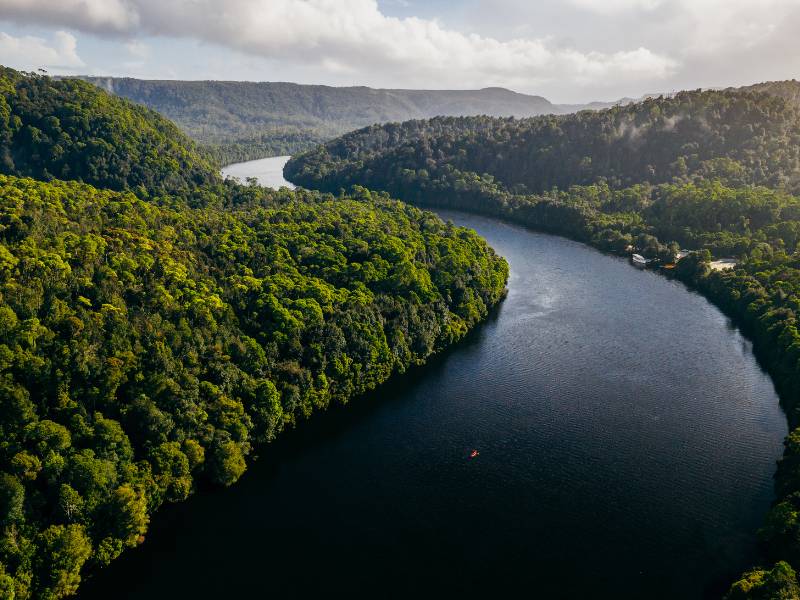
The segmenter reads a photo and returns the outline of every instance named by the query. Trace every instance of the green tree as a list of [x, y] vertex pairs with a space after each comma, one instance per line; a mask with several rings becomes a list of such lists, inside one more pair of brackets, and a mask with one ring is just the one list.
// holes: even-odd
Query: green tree
[[217, 440], [213, 446], [209, 463], [210, 475], [213, 481], [220, 485], [229, 486], [236, 482], [246, 470], [246, 465], [243, 454], [238, 444], [230, 440]]
[[177, 442], [166, 442], [158, 446], [151, 454], [151, 463], [153, 467], [153, 474], [160, 491], [168, 501], [175, 502], [186, 499], [191, 491], [192, 487], [192, 480], [189, 460]]
[[15, 600], [16, 596], [16, 591], [13, 578], [6, 573], [2, 563], [0, 563], [0, 600]]
[[7, 473], [0, 473], [0, 522], [5, 526], [21, 522], [24, 517], [25, 488], [19, 480], [14, 476]]
[[744, 574], [741, 579], [733, 583], [728, 593], [725, 597], [726, 600], [795, 600], [800, 598], [800, 591], [794, 570], [785, 562], [779, 562], [771, 569], [755, 569]]
[[61, 484], [58, 497], [58, 512], [65, 523], [72, 523], [81, 521], [83, 516], [83, 508], [84, 504], [83, 499], [77, 491], [67, 484]]
[[108, 519], [108, 532], [128, 546], [135, 546], [146, 531], [149, 521], [147, 506], [147, 501], [143, 493], [126, 484], [117, 488], [112, 494], [107, 507]]
[[91, 543], [82, 525], [72, 524], [70, 525], [53, 525], [44, 530], [38, 537], [37, 544], [40, 550], [36, 572], [40, 591], [40, 597], [44, 599], [54, 599], [66, 597], [76, 592], [81, 580], [81, 569], [90, 556], [92, 551]]

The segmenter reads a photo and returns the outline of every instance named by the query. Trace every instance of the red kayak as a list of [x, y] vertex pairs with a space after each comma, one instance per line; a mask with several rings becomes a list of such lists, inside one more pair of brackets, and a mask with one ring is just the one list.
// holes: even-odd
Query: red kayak
[[469, 457], [471, 459], [476, 458], [479, 454], [479, 452], [477, 450], [473, 449], [470, 454]]

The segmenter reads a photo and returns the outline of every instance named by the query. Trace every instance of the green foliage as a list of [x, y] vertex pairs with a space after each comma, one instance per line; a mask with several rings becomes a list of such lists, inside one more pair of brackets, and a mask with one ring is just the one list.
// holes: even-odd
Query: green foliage
[[229, 486], [236, 482], [246, 470], [246, 465], [242, 450], [236, 442], [222, 439], [224, 440], [215, 440], [211, 450], [211, 455], [209, 463], [210, 475], [211, 479], [216, 483], [220, 485]]
[[757, 569], [745, 573], [742, 578], [734, 583], [725, 597], [725, 600], [795, 600], [800, 598], [800, 587], [797, 583], [795, 571], [785, 562], [779, 562], [771, 570]]
[[[508, 267], [473, 233], [444, 223], [431, 214], [359, 189], [356, 197], [336, 199], [309, 192], [277, 192], [234, 184], [207, 190], [207, 204], [193, 209], [179, 197], [152, 204], [129, 193], [100, 190], [84, 184], [0, 176], [0, 245], [14, 261], [0, 276], [2, 382], [8, 392], [0, 410], [0, 471], [5, 543], [0, 545], [0, 560], [19, 583], [30, 573], [33, 591], [58, 595], [74, 588], [86, 553], [81, 551], [46, 579], [47, 554], [59, 543], [91, 549], [91, 564], [103, 565], [143, 537], [150, 514], [163, 503], [185, 499], [201, 479], [228, 486], [241, 477], [254, 444], [271, 441], [286, 427], [333, 403], [342, 404], [462, 338], [503, 296]], [[27, 558], [5, 549], [20, 547], [19, 539], [35, 542]]]
[[454, 187], [459, 184], [517, 196], [606, 182], [615, 190], [641, 183], [685, 183], [700, 179], [720, 179], [732, 186], [758, 184], [795, 192], [800, 190], [800, 106], [778, 96], [753, 92], [682, 92], [670, 98], [652, 98], [643, 102], [596, 112], [587, 111], [565, 116], [545, 116], [519, 120], [486, 117], [444, 118], [368, 127], [336, 139], [289, 162], [285, 171], [292, 182], [332, 192], [356, 184], [387, 191], [399, 197], [430, 201], [439, 186]]
[[790, 80], [767, 82], [757, 84], [745, 87], [740, 89], [747, 91], [760, 92], [781, 97], [797, 105], [800, 105], [800, 83], [795, 79]]
[[159, 115], [141, 106], [106, 93], [83, 81], [69, 79], [53, 80], [48, 77], [22, 73], [0, 66], [0, 173], [27, 176], [48, 180], [55, 178], [85, 181], [101, 187], [119, 190], [132, 189], [147, 193], [182, 192], [203, 184], [214, 182], [218, 177], [212, 164], [176, 126]]
[[40, 557], [36, 565], [36, 586], [40, 591], [39, 597], [45, 599], [61, 598], [73, 594], [77, 590], [81, 579], [80, 574], [81, 568], [91, 555], [92, 549], [89, 539], [82, 525], [53, 525], [48, 527], [37, 536], [38, 556]]
[[[332, 404], [343, 404], [461, 339], [503, 296], [509, 267], [476, 234], [442, 222], [434, 215], [361, 189], [348, 198], [222, 183], [208, 164], [173, 126], [153, 113], [78, 81], [61, 81], [4, 70], [0, 74], [0, 173], [0, 204], [0, 598], [60, 598], [74, 593], [86, 568], [103, 566], [143, 540], [151, 514], [164, 503], [183, 500], [202, 482], [231, 486], [244, 472], [252, 449]], [[90, 181], [98, 186], [53, 177]]]
[[103, 528], [112, 537], [123, 542], [124, 545], [131, 546], [136, 545], [146, 531], [149, 520], [147, 508], [147, 498], [141, 490], [137, 491], [128, 485], [123, 485], [116, 489], [111, 496], [107, 505], [105, 517], [107, 521]]
[[205, 145], [221, 165], [270, 156], [295, 154], [346, 132], [375, 123], [447, 115], [488, 114], [500, 116], [528, 116], [563, 111], [542, 97], [525, 95], [498, 88], [478, 90], [379, 90], [362, 87], [343, 88], [275, 82], [269, 83], [206, 81], [150, 81], [125, 78], [87, 77], [88, 81], [110, 92], [147, 106], [172, 120], [194, 139]]
[[1, 563], [0, 565], [0, 600], [14, 600], [16, 596], [16, 593], [13, 579], [5, 572]]
[[[223, 132], [213, 141], [203, 144], [203, 148], [213, 159], [217, 164], [226, 165], [268, 157], [289, 155], [307, 150], [334, 137], [333, 133], [325, 133], [329, 129], [324, 127], [308, 129], [286, 126], [267, 131], [258, 130], [258, 133], [244, 133], [242, 137], [230, 138]], [[197, 139], [203, 139], [198, 134]], [[336, 134], [347, 130], [343, 129]]]
[[25, 488], [18, 478], [7, 473], [0, 473], [0, 524], [7, 527], [21, 522], [24, 518]]

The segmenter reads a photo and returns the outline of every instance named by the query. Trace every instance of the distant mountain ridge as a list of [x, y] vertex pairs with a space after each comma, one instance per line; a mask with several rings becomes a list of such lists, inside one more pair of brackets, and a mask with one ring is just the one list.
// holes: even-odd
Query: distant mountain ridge
[[[672, 94], [647, 94], [638, 99], [623, 98], [616, 101], [581, 104], [556, 104], [541, 96], [524, 94], [499, 87], [491, 87], [475, 90], [437, 90], [381, 89], [365, 87], [338, 87], [278, 82], [144, 80], [130, 77], [78, 77], [111, 93], [144, 105], [171, 119], [188, 135], [208, 148], [222, 164], [276, 155], [295, 154], [354, 130], [375, 124], [448, 116], [532, 117], [548, 114], [562, 115], [587, 110], [600, 110]], [[795, 81], [761, 83], [742, 89], [748, 91], [762, 91], [800, 105], [800, 83]]]
[[222, 163], [277, 154], [291, 154], [346, 133], [372, 124], [447, 116], [484, 115], [502, 117], [527, 117], [545, 114], [561, 114], [585, 108], [604, 108], [614, 103], [600, 103], [596, 106], [573, 105], [560, 107], [541, 96], [522, 94], [504, 88], [492, 87], [476, 90], [434, 90], [378, 89], [363, 87], [336, 87], [275, 82], [141, 80], [130, 78], [102, 77], [80, 77], [107, 91], [145, 105], [171, 119], [195, 140], [215, 149]]
[[298, 124], [319, 124], [335, 121], [357, 126], [364, 126], [384, 121], [472, 114], [489, 114], [493, 116], [532, 116], [560, 110], [544, 97], [522, 94], [498, 87], [475, 90], [437, 90], [381, 89], [365, 87], [338, 87], [277, 82], [148, 80], [109, 77], [81, 77], [110, 92], [154, 107], [188, 129], [193, 136], [213, 137], [220, 126], [198, 126], [182, 111], [194, 104], [193, 116], [208, 108], [224, 109], [230, 116], [226, 121], [231, 124], [236, 116], [244, 123], [250, 120], [262, 124], [294, 122]]

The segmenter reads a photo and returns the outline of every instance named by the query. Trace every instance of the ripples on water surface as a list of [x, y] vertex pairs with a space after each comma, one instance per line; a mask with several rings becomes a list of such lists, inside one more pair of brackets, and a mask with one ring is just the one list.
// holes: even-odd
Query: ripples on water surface
[[[475, 228], [511, 263], [509, 295], [496, 314], [464, 343], [433, 362], [346, 409], [320, 418], [273, 446], [234, 488], [200, 495], [159, 515], [147, 542], [88, 585], [83, 598], [259, 598], [349, 594], [360, 597], [475, 596], [490, 598], [518, 592], [532, 598], [698, 598], [713, 592], [754, 559], [754, 534], [771, 502], [771, 479], [787, 428], [770, 381], [754, 360], [749, 343], [703, 298], [670, 281], [570, 241], [531, 232], [484, 218], [447, 213], [455, 222]], [[466, 458], [473, 447], [481, 452], [475, 460]]]

